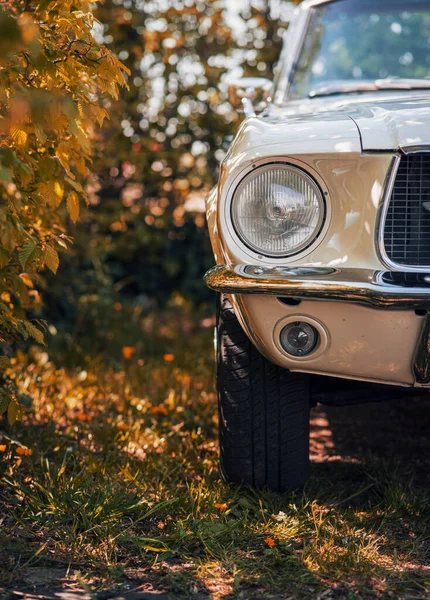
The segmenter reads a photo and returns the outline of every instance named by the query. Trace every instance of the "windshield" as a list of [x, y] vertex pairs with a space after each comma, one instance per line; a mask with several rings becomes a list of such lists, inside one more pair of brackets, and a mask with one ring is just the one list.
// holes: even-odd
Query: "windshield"
[[[399, 79], [418, 80], [430, 79], [430, 0], [339, 0], [312, 9], [308, 29], [302, 49], [291, 79], [288, 94], [289, 100], [319, 95], [318, 90], [328, 86], [333, 93], [354, 90], [354, 82], [357, 82], [357, 91], [367, 91], [362, 82]], [[415, 81], [411, 87], [419, 87], [420, 81]]]

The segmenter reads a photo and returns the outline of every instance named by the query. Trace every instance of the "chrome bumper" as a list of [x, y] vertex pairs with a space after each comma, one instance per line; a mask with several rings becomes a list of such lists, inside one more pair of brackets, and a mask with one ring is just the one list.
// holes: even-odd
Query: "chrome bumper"
[[231, 267], [224, 265], [214, 267], [206, 273], [204, 280], [207, 286], [215, 291], [230, 294], [264, 294], [286, 298], [321, 301], [325, 300], [355, 303], [381, 309], [404, 310], [421, 310], [428, 311], [414, 361], [414, 371], [417, 385], [430, 385], [430, 273], [405, 273], [393, 271], [378, 271], [362, 269], [347, 269], [300, 267], [269, 267], [246, 265], [238, 265]]
[[339, 269], [304, 267], [293, 268], [279, 267], [272, 268], [246, 265], [231, 267], [220, 265], [213, 268], [206, 273], [204, 280], [207, 286], [216, 291], [231, 294], [264, 294], [301, 299], [334, 300], [369, 305], [375, 308], [408, 309], [430, 309], [430, 274], [417, 273], [417, 274], [359, 269]]

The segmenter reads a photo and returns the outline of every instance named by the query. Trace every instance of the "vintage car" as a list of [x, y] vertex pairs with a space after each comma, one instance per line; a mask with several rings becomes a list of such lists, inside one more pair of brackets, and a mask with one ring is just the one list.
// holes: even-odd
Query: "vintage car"
[[244, 111], [245, 118], [222, 163], [219, 182], [207, 197], [207, 219], [216, 265], [205, 275], [205, 283], [218, 293], [217, 350], [220, 427], [220, 468], [225, 479], [280, 491], [303, 486], [309, 474], [309, 409], [318, 402], [361, 401], [423, 393], [430, 385], [430, 44], [430, 0], [307, 0], [298, 7], [288, 31], [274, 81], [245, 78], [230, 84], [229, 100]]

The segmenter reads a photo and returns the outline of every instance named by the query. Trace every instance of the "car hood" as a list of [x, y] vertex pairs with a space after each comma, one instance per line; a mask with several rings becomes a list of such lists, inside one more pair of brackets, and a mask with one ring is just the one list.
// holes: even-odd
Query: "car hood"
[[360, 134], [362, 151], [393, 150], [413, 146], [430, 145], [430, 94], [426, 94], [410, 91], [400, 94], [383, 94], [379, 92], [374, 94], [348, 95], [292, 102], [278, 111], [278, 119], [282, 114], [286, 119], [299, 115], [304, 119], [306, 114], [316, 116], [322, 121], [333, 118], [333, 113], [342, 114], [349, 117], [355, 122]]

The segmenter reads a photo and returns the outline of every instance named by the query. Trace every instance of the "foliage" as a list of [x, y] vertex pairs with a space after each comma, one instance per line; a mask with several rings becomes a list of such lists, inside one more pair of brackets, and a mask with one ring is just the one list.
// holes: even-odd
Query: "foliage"
[[15, 358], [9, 372], [21, 390], [34, 396], [34, 406], [12, 433], [0, 432], [0, 512], [3, 518], [0, 545], [0, 598], [13, 600], [30, 588], [34, 597], [63, 597], [86, 586], [87, 595], [96, 598], [121, 598], [143, 593], [173, 599], [244, 598], [248, 599], [353, 600], [427, 598], [430, 512], [429, 476], [429, 400], [412, 401], [313, 411], [311, 439], [313, 474], [303, 493], [281, 495], [223, 485], [219, 477], [213, 344], [213, 316], [189, 306], [170, 306], [165, 312], [147, 312], [134, 302], [111, 311], [109, 328], [96, 334], [104, 336], [102, 353], [92, 330], [78, 332], [72, 341], [56, 335], [49, 351], [35, 348], [29, 357]]
[[[211, 300], [211, 294], [202, 284], [202, 275], [213, 263], [204, 218], [204, 198], [217, 179], [218, 165], [225, 153], [228, 139], [236, 130], [242, 117], [227, 103], [226, 78], [247, 75], [271, 76], [280, 48], [282, 31], [286, 25], [268, 0], [243, 5], [240, 9], [223, 1], [156, 2], [146, 3], [136, 0], [106, 0], [98, 9], [97, 15], [103, 26], [98, 36], [130, 69], [129, 90], [108, 108], [111, 118], [95, 151], [94, 168], [99, 177], [90, 197], [90, 205], [76, 234], [76, 244], [58, 281], [49, 284], [49, 315], [57, 311], [57, 323], [63, 323], [66, 315], [72, 322], [83, 314], [89, 315], [88, 302], [116, 302], [126, 295], [140, 298], [144, 304], [154, 300], [165, 303], [172, 294], [178, 292], [197, 303]], [[115, 289], [121, 297], [111, 293]]]
[[[99, 102], [101, 93], [118, 99], [118, 87], [126, 85], [126, 69], [108, 48], [94, 39], [92, 31], [95, 23], [89, 1], [43, 0], [37, 3], [20, 0], [3, 3], [0, 18], [0, 325], [1, 342], [30, 337], [42, 344], [45, 339], [38, 323], [27, 320], [25, 311], [35, 306], [41, 300], [36, 289], [37, 273], [45, 267], [56, 274], [59, 263], [59, 250], [67, 248], [70, 238], [65, 234], [60, 215], [60, 204], [66, 204], [71, 221], [76, 222], [79, 216], [81, 201], [87, 201], [84, 183], [89, 173], [88, 165], [91, 154], [90, 140], [93, 136], [96, 124], [101, 125], [109, 113]], [[10, 421], [14, 420], [17, 408], [15, 397], [13, 406], [9, 408]], [[11, 398], [10, 390], [1, 389], [0, 397]], [[0, 406], [2, 410], [9, 404], [5, 400]]]

